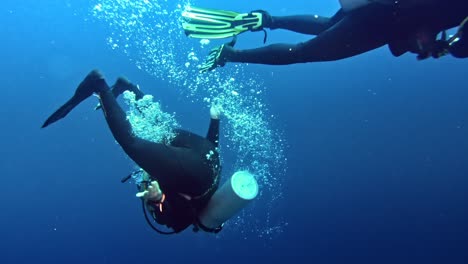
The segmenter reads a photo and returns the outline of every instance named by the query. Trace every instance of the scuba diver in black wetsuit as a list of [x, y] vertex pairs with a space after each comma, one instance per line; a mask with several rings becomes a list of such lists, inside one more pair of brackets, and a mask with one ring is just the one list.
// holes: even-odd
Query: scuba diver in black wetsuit
[[70, 111], [84, 100], [94, 94], [98, 96], [108, 125], [114, 137], [129, 157], [142, 169], [149, 179], [143, 183], [137, 197], [141, 197], [157, 222], [172, 228], [176, 234], [191, 225], [208, 232], [218, 232], [221, 227], [208, 227], [201, 223], [199, 217], [218, 188], [221, 170], [220, 160], [218, 151], [219, 125], [220, 108], [213, 107], [210, 111], [211, 119], [208, 134], [206, 138], [184, 130], [176, 130], [176, 136], [169, 144], [161, 143], [156, 143], [139, 138], [133, 134], [131, 125], [127, 119], [125, 113], [118, 104], [116, 100], [117, 96], [127, 90], [133, 91], [138, 99], [142, 98], [143, 94], [139, 89], [124, 78], [119, 78], [111, 90], [101, 74], [95, 70], [88, 74], [86, 78], [81, 82], [72, 98], [48, 118], [42, 127], [46, 127], [66, 116]]
[[265, 28], [274, 29], [284, 29], [304, 34], [317, 35], [313, 39], [297, 44], [274, 44], [262, 48], [242, 50], [234, 49], [235, 40], [215, 48], [210, 53], [205, 63], [201, 66], [200, 71], [205, 72], [224, 65], [228, 62], [252, 63], [276, 65], [338, 60], [358, 55], [388, 44], [393, 56], [400, 56], [407, 52], [417, 53], [419, 59], [424, 59], [432, 56], [437, 58], [446, 53], [451, 53], [457, 57], [461, 57], [459, 50], [466, 50], [465, 37], [461, 36], [458, 43], [450, 43], [445, 39], [438, 40], [437, 35], [446, 30], [458, 26], [468, 15], [468, 1], [461, 0], [341, 0], [342, 8], [331, 18], [312, 15], [277, 17], [269, 15], [266, 11], [258, 10], [242, 14], [228, 11], [188, 7], [183, 14], [185, 21], [182, 25], [187, 36], [197, 38], [208, 38], [212, 39], [230, 37], [248, 31], [265, 31]]

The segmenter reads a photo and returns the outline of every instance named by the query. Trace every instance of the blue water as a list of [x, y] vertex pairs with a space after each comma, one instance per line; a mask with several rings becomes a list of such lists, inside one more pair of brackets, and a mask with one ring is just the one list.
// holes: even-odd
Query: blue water
[[[133, 263], [137, 262], [182, 263], [264, 263], [285, 260], [297, 263], [468, 263], [468, 91], [466, 71], [468, 61], [448, 58], [418, 62], [412, 54], [394, 58], [385, 47], [360, 56], [337, 62], [284, 66], [249, 65], [247, 69], [256, 73], [267, 88], [264, 98], [275, 118], [272, 126], [282, 132], [286, 143], [287, 170], [281, 181], [283, 194], [271, 210], [271, 221], [279, 224], [281, 230], [267, 237], [253, 234], [245, 235], [227, 230], [218, 237], [207, 234], [195, 234], [189, 230], [177, 236], [163, 237], [152, 232], [144, 221], [134, 187], [119, 182], [134, 166], [114, 141], [101, 113], [91, 111], [97, 100], [86, 100], [64, 120], [44, 130], [39, 129], [46, 117], [68, 98], [86, 73], [95, 68], [101, 68], [109, 80], [123, 74], [139, 83], [141, 87], [153, 87], [151, 91], [169, 112], [176, 112], [182, 126], [201, 134], [206, 132], [208, 113], [201, 102], [191, 102], [181, 95], [180, 88], [138, 69], [125, 54], [111, 49], [106, 40], [110, 33], [108, 25], [91, 17], [91, 9], [99, 1], [18, 1], [4, 0], [0, 9], [0, 45], [2, 97], [0, 120], [2, 124], [0, 162], [3, 181], [0, 187], [0, 263]], [[338, 7], [337, 1], [315, 2], [295, 0], [286, 4], [280, 0], [246, 3], [199, 0], [198, 5], [237, 10], [267, 9], [274, 14], [318, 13], [331, 16]], [[269, 33], [269, 43], [284, 41], [299, 42], [308, 37], [277, 31]], [[259, 33], [242, 36], [238, 47], [260, 47], [263, 37]]]

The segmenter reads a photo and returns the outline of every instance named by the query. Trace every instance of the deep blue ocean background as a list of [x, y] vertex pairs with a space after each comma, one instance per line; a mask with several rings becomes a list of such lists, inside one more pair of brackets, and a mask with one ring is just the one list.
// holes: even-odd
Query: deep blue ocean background
[[[207, 234], [195, 234], [189, 230], [177, 236], [163, 237], [153, 232], [144, 221], [134, 186], [121, 184], [119, 180], [131, 170], [132, 164], [114, 141], [101, 114], [91, 110], [97, 100], [86, 100], [65, 119], [44, 130], [39, 129], [43, 122], [55, 109], [71, 96], [75, 87], [91, 69], [100, 68], [110, 80], [123, 74], [145, 87], [170, 111], [175, 111], [182, 126], [199, 133], [205, 133], [208, 115], [206, 106], [188, 102], [179, 89], [140, 70], [123, 54], [112, 50], [106, 42], [109, 32], [106, 24], [92, 19], [89, 11], [97, 1], [69, 0], [19, 1], [3, 0], [0, 9], [0, 77], [2, 100], [0, 105], [1, 139], [0, 165], [2, 176], [0, 188], [0, 263], [238, 263], [266, 263], [280, 261], [300, 263], [468, 263], [468, 61], [446, 57], [439, 60], [416, 61], [414, 54], [394, 59], [386, 47], [343, 61], [285, 66], [249, 65], [263, 79], [268, 89], [265, 99], [276, 118], [273, 126], [282, 131], [289, 146], [286, 150], [287, 170], [283, 180], [283, 197], [274, 208], [273, 216], [286, 222], [281, 232], [268, 238], [253, 236], [246, 238], [233, 232], [217, 237]], [[338, 1], [290, 1], [222, 2], [199, 0], [198, 5], [244, 11], [263, 8], [276, 15], [307, 13], [331, 15], [338, 9]], [[269, 32], [269, 43], [303, 41], [309, 37], [282, 31]], [[238, 47], [256, 47], [262, 45], [262, 37], [258, 33], [242, 36]]]

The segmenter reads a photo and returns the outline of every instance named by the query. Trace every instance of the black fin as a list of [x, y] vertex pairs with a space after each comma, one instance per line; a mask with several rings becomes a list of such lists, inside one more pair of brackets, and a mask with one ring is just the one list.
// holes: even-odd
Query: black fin
[[54, 123], [63, 118], [81, 102], [74, 102], [73, 98], [71, 99], [52, 114], [44, 123], [41, 128], [44, 128], [48, 126], [53, 123]]

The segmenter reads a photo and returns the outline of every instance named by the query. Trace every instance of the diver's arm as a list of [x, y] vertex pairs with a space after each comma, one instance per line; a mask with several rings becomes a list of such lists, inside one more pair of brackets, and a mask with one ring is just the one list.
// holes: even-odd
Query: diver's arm
[[219, 119], [221, 111], [220, 107], [216, 106], [212, 106], [210, 109], [210, 114], [211, 118], [207, 136], [206, 138], [211, 142], [217, 147], [219, 143], [219, 133], [220, 121]]

